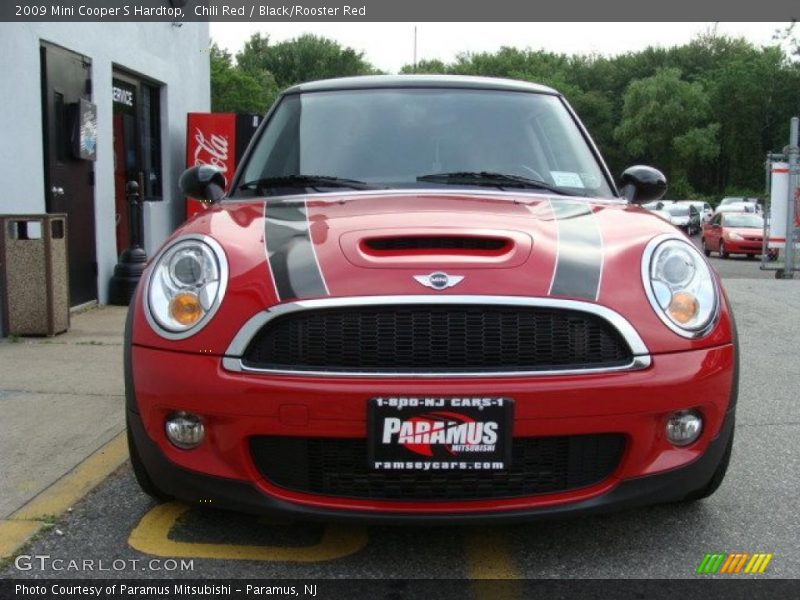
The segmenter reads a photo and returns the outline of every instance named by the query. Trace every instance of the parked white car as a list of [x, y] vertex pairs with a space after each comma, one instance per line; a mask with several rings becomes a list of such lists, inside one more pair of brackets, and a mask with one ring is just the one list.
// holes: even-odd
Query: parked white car
[[651, 212], [666, 221], [672, 224], [672, 218], [669, 212], [665, 210], [659, 209], [647, 209]]
[[738, 212], [761, 213], [761, 206], [758, 198], [734, 197], [725, 197], [720, 202], [713, 213], [716, 214], [727, 212]]

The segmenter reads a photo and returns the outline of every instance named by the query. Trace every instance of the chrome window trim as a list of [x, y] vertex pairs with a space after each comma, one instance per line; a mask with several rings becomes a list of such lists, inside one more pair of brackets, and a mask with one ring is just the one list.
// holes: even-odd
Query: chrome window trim
[[[642, 283], [647, 297], [652, 309], [663, 323], [671, 330], [683, 338], [692, 339], [702, 338], [710, 333], [718, 323], [720, 315], [721, 295], [721, 289], [713, 270], [707, 260], [692, 242], [683, 237], [668, 233], [659, 235], [650, 240], [644, 250], [641, 265], [641, 271]], [[678, 241], [683, 243], [701, 259], [708, 269], [714, 289], [714, 300], [715, 304], [709, 322], [701, 328], [696, 330], [682, 328], [672, 321], [658, 304], [652, 286], [652, 282], [650, 278], [650, 271], [652, 258], [657, 248], [666, 241]]]
[[[623, 316], [609, 308], [589, 302], [552, 298], [534, 298], [510, 296], [456, 295], [385, 295], [331, 298], [303, 300], [276, 305], [256, 314], [248, 320], [235, 336], [226, 351], [222, 363], [226, 370], [236, 372], [300, 376], [396, 378], [486, 378], [565, 375], [604, 373], [645, 369], [651, 365], [651, 357], [645, 344], [635, 329]], [[533, 370], [528, 371], [424, 372], [386, 372], [320, 371], [254, 368], [244, 365], [241, 358], [249, 343], [259, 330], [270, 321], [280, 316], [303, 311], [330, 308], [384, 305], [421, 305], [436, 305], [449, 304], [558, 308], [588, 313], [604, 319], [619, 332], [632, 351], [633, 357], [630, 363], [616, 366], [579, 369]]]
[[[142, 299], [146, 319], [151, 328], [162, 338], [175, 341], [185, 339], [194, 335], [204, 328], [211, 320], [219, 309], [226, 292], [229, 276], [229, 269], [226, 255], [223, 248], [215, 239], [203, 234], [189, 234], [178, 237], [160, 250], [150, 264], [150, 271], [145, 279]], [[218, 292], [214, 302], [207, 312], [195, 325], [184, 331], [171, 331], [160, 325], [151, 312], [149, 300], [149, 291], [152, 279], [156, 271], [155, 267], [166, 253], [177, 245], [187, 241], [199, 241], [209, 246], [216, 257], [219, 265], [220, 275], [220, 283]]]

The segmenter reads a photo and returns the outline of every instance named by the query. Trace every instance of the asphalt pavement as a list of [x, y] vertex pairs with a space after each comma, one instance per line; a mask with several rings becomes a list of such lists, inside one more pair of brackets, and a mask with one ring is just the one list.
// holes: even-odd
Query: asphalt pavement
[[[737, 318], [741, 345], [741, 385], [733, 456], [726, 480], [711, 498], [697, 503], [656, 506], [603, 516], [540, 522], [515, 527], [367, 527], [274, 520], [172, 504], [156, 504], [138, 489], [127, 462], [66, 513], [56, 518], [16, 556], [50, 556], [44, 565], [32, 559], [7, 559], [0, 569], [0, 577], [127, 577], [344, 578], [371, 579], [413, 578], [705, 578], [694, 573], [706, 553], [760, 552], [774, 555], [764, 574], [737, 577], [800, 578], [800, 521], [796, 512], [800, 484], [800, 372], [797, 354], [800, 347], [800, 281], [776, 281], [773, 274], [759, 271], [757, 260], [712, 260], [721, 274]], [[69, 570], [69, 559], [94, 561], [92, 569]], [[59, 569], [54, 568], [53, 559], [63, 559]], [[521, 587], [517, 597], [529, 595]]]

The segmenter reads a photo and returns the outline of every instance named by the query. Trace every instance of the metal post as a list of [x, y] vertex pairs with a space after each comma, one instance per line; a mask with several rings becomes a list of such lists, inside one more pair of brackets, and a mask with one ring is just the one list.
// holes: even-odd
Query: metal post
[[800, 118], [794, 116], [791, 120], [789, 146], [785, 149], [789, 170], [787, 197], [788, 201], [785, 246], [784, 279], [790, 279], [794, 278], [795, 262], [795, 196], [797, 192], [800, 167], [799, 162], [800, 148], [798, 148], [798, 132], [800, 124]]
[[413, 51], [413, 73], [416, 74], [417, 70], [417, 27], [415, 24], [414, 28]]
[[129, 205], [129, 225], [130, 239], [129, 246], [120, 255], [118, 263], [115, 267], [109, 290], [109, 303], [116, 305], [128, 305], [132, 297], [147, 262], [147, 256], [144, 249], [143, 218], [142, 203], [139, 192], [139, 184], [134, 180], [127, 182], [126, 189]]

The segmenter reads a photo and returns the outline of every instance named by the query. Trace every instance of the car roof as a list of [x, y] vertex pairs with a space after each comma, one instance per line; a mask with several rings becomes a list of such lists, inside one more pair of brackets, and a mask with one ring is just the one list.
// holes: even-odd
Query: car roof
[[561, 95], [557, 91], [549, 87], [538, 84], [510, 79], [451, 75], [379, 75], [371, 76], [347, 77], [314, 81], [300, 84], [291, 87], [284, 91], [285, 94], [296, 93], [347, 90], [393, 88], [447, 88], [493, 90], [526, 92], [556, 95]]

